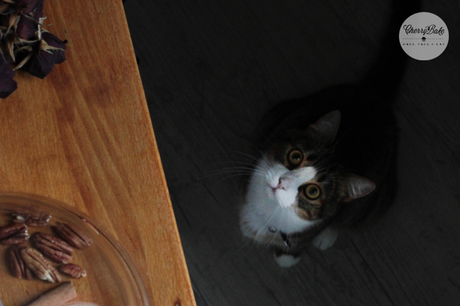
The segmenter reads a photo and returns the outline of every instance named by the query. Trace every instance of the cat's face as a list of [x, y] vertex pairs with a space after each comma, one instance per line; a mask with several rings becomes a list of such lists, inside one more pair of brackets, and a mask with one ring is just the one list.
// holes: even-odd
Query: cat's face
[[323, 217], [325, 213], [331, 211], [330, 207], [335, 207], [337, 203], [333, 197], [329, 196], [336, 193], [336, 181], [324, 173], [325, 163], [332, 162], [327, 150], [323, 152], [315, 147], [309, 149], [305, 143], [302, 145], [298, 143], [285, 143], [284, 145], [278, 144], [268, 151], [259, 164], [260, 174], [264, 176], [263, 185], [265, 183], [266, 195], [269, 200], [274, 200], [281, 207], [285, 208], [290, 207], [294, 208], [298, 216], [307, 220], [316, 220]]
[[362, 196], [366, 195], [374, 190], [375, 186], [370, 180], [350, 173], [340, 173], [340, 165], [334, 158], [334, 140], [340, 120], [340, 113], [334, 112], [320, 119], [317, 123], [310, 126], [307, 131], [285, 131], [280, 135], [275, 135], [275, 139], [267, 149], [259, 163], [255, 175], [260, 177], [258, 181], [262, 196], [266, 197], [268, 201], [273, 201], [280, 207], [284, 208], [291, 207], [300, 218], [311, 221], [334, 215], [340, 205]]

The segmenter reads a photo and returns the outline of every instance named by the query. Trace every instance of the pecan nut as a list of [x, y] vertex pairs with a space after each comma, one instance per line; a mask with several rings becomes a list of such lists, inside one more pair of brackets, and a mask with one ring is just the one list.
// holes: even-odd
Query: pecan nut
[[73, 252], [73, 248], [61, 239], [52, 235], [41, 232], [37, 232], [30, 239], [34, 246], [46, 257], [57, 263], [61, 263], [65, 264], [71, 261]]
[[58, 267], [58, 270], [64, 274], [68, 275], [74, 278], [80, 278], [85, 277], [87, 276], [87, 272], [81, 266], [71, 263], [67, 264], [65, 264]]
[[57, 222], [55, 230], [58, 235], [65, 241], [72, 246], [78, 249], [84, 249], [92, 244], [92, 240], [84, 233], [80, 230], [74, 226], [65, 223]]
[[11, 214], [13, 218], [13, 222], [18, 223], [24, 223], [29, 226], [32, 227], [42, 227], [46, 226], [49, 222], [52, 216], [48, 214], [42, 213], [28, 213], [16, 212]]
[[28, 247], [24, 247], [26, 248], [21, 248], [19, 252], [21, 257], [24, 262], [24, 265], [28, 267], [33, 273], [37, 278], [50, 282], [61, 282], [62, 278], [61, 276], [48, 260], [44, 258], [42, 254], [38, 251]]
[[31, 270], [25, 265], [23, 260], [20, 254], [20, 249], [22, 248], [15, 246], [13, 246], [7, 250], [6, 255], [7, 264], [12, 275], [17, 278], [25, 278], [29, 280], [33, 279], [33, 276]]
[[7, 250], [6, 255], [7, 264], [9, 268], [12, 275], [17, 278], [22, 278], [24, 275], [24, 263], [19, 253], [19, 248], [15, 247], [12, 247]]
[[29, 239], [29, 235], [27, 225], [25, 224], [12, 224], [12, 225], [1, 228], [0, 229], [0, 244], [5, 245], [11, 245], [23, 243]]

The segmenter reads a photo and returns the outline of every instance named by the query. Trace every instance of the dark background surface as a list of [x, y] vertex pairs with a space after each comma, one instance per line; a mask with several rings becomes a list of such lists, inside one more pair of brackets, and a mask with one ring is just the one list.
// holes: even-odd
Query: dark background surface
[[458, 1], [424, 1], [422, 9], [440, 16], [449, 27], [450, 39], [446, 51], [435, 60], [422, 62], [410, 59], [397, 101], [396, 112], [401, 131], [398, 168], [400, 191], [395, 204], [382, 220], [367, 230], [342, 232], [333, 248], [323, 252], [312, 247], [296, 267], [289, 269], [279, 269], [269, 252], [244, 240], [238, 228], [238, 188], [236, 171], [251, 149], [255, 126], [264, 112], [280, 101], [303, 96], [334, 84], [358, 81], [368, 69], [380, 47], [379, 43], [391, 13], [389, 1], [309, 1], [293, 0], [235, 1], [127, 0], [125, 8], [163, 164], [198, 306], [250, 305], [458, 305], [460, 298], [460, 119], [460, 72], [460, 5]]

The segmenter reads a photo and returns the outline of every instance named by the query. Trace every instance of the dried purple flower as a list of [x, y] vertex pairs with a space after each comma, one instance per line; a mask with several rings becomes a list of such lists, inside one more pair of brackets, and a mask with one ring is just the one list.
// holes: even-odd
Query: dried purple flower
[[13, 92], [17, 89], [17, 85], [16, 81], [13, 80], [15, 72], [11, 69], [11, 68], [8, 61], [6, 59], [0, 49], [0, 98], [5, 98], [7, 97]]
[[10, 95], [17, 87], [17, 85], [13, 78], [15, 70], [20, 69], [25, 70], [36, 77], [43, 78], [47, 76], [52, 70], [55, 64], [59, 64], [66, 60], [65, 55], [66, 44], [55, 36], [43, 29], [43, 22], [45, 19], [43, 16], [43, 8], [44, 0], [0, 0], [0, 98], [4, 98]]
[[44, 0], [17, 0], [16, 3], [18, 10], [24, 14], [29, 14], [37, 9], [42, 11], [43, 10], [43, 6]]
[[52, 34], [47, 32], [42, 33], [42, 38], [39, 42], [39, 49], [25, 64], [22, 69], [27, 70], [30, 74], [42, 79], [48, 75], [52, 70], [55, 64], [60, 64], [66, 60], [65, 55], [66, 45], [59, 38]]
[[21, 41], [26, 40], [26, 41], [31, 40], [34, 36], [38, 29], [38, 26], [36, 21], [35, 23], [32, 19], [22, 17], [19, 21], [16, 27], [16, 32], [17, 36]]
[[[18, 37], [22, 40], [28, 40], [32, 38], [36, 33], [39, 29], [39, 25], [42, 21], [43, 13], [43, 6], [44, 2], [43, 0], [37, 1], [25, 1], [23, 0], [18, 2], [17, 6], [18, 10], [16, 14], [21, 18], [17, 23], [16, 28], [16, 33]], [[20, 9], [25, 7], [28, 9], [24, 9]], [[9, 17], [11, 18], [14, 14]]]
[[5, 15], [7, 15], [13, 12], [14, 12], [14, 8], [11, 3], [1, 0], [0, 1], [0, 14]]

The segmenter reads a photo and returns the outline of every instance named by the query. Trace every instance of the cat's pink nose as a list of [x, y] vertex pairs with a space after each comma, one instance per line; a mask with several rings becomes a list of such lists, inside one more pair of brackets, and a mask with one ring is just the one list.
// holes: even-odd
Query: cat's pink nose
[[279, 181], [278, 184], [274, 183], [270, 183], [269, 185], [273, 193], [275, 193], [278, 188], [279, 190], [280, 185]]
[[275, 189], [279, 189], [286, 190], [284, 183], [283, 185], [283, 180], [280, 178], [278, 183], [276, 187], [272, 187], [272, 190], [273, 188], [275, 192]]
[[273, 193], [276, 193], [276, 190], [280, 189], [282, 190], [286, 190], [286, 182], [282, 179], [280, 178], [277, 183], [273, 182], [269, 183], [269, 185]]

